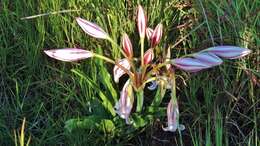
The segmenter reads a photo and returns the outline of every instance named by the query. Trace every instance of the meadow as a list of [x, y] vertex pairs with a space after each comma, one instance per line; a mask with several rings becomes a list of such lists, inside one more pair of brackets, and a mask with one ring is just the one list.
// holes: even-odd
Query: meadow
[[[260, 145], [260, 37], [260, 1], [256, 0], [166, 0], [48, 0], [41, 1], [32, 0], [0, 0], [0, 7], [0, 145], [22, 145], [23, 137], [20, 133], [24, 117], [26, 119], [24, 133], [24, 144], [30, 139], [29, 145], [149, 145], [212, 146], [255, 146]], [[153, 118], [137, 128], [127, 125], [117, 116], [111, 115], [103, 106], [104, 102], [108, 102], [117, 97], [122, 86], [121, 80], [119, 84], [113, 83], [112, 66], [100, 60], [93, 59], [72, 63], [59, 62], [48, 57], [42, 51], [46, 49], [73, 47], [80, 47], [116, 58], [121, 56], [118, 48], [103, 40], [97, 40], [86, 35], [76, 23], [75, 18], [79, 16], [98, 24], [108, 32], [112, 38], [120, 43], [123, 32], [127, 32], [134, 42], [138, 43], [138, 34], [136, 26], [136, 7], [141, 3], [147, 13], [150, 28], [161, 22], [164, 26], [163, 36], [160, 46], [170, 47], [174, 57], [199, 51], [215, 45], [234, 45], [249, 48], [253, 52], [244, 58], [232, 61], [227, 60], [220, 66], [197, 73], [190, 73], [178, 71], [177, 88], [181, 123], [185, 125], [186, 129], [180, 133], [163, 132], [162, 127], [167, 121], [165, 110], [168, 102], [163, 100], [160, 108]], [[148, 90], [145, 95], [145, 103], [150, 103], [155, 93]], [[104, 119], [99, 124], [95, 123], [97, 117]], [[114, 124], [111, 120], [120, 122]]]

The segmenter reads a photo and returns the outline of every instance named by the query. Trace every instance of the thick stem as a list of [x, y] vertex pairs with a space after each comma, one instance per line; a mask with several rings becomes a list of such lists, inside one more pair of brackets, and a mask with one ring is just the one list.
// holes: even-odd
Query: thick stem
[[144, 93], [142, 89], [136, 92], [137, 102], [136, 112], [141, 112], [142, 110], [144, 97]]

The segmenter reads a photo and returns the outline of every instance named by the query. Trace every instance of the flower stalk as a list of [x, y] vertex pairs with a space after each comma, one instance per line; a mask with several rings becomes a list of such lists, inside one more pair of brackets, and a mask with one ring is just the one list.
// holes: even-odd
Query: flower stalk
[[136, 112], [139, 113], [142, 111], [143, 104], [144, 98], [144, 91], [143, 90], [139, 90], [136, 92], [137, 102]]

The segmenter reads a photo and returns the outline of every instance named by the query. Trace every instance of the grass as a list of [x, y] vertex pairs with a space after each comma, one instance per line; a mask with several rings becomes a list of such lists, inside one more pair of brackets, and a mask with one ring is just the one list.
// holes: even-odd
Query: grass
[[[57, 62], [45, 56], [42, 51], [46, 48], [81, 47], [115, 57], [120, 56], [118, 49], [105, 41], [93, 39], [83, 33], [75, 22], [75, 17], [79, 16], [95, 22], [104, 28], [112, 37], [119, 42], [122, 33], [127, 31], [134, 42], [138, 42], [135, 25], [135, 9], [139, 1], [95, 0], [85, 0], [81, 1], [73, 0], [64, 1], [58, 0], [48, 0], [36, 2], [32, 0], [1, 0], [0, 5], [0, 137], [0, 145], [13, 145], [17, 142], [13, 130], [17, 131], [22, 125], [24, 117], [26, 118], [25, 135], [25, 143], [30, 138], [30, 145], [116, 145], [170, 145], [174, 142], [178, 145], [215, 145], [219, 146], [226, 145], [241, 145], [255, 146], [260, 145], [259, 134], [259, 128], [260, 115], [259, 108], [260, 84], [259, 80], [260, 76], [260, 47], [259, 27], [260, 23], [260, 1], [253, 1], [249, 3], [245, 0], [229, 1], [181, 1], [173, 0], [169, 1], [147, 0], [141, 2], [148, 14], [149, 26], [154, 28], [161, 20], [165, 27], [163, 42], [168, 46], [173, 46], [172, 52], [177, 56], [204, 49], [215, 44], [231, 44], [249, 48], [254, 52], [248, 56], [237, 61], [227, 61], [221, 66], [196, 74], [189, 74], [179, 71], [177, 94], [179, 98], [181, 117], [181, 123], [185, 124], [187, 130], [181, 133], [172, 133], [162, 132], [161, 127], [165, 123], [166, 118], [158, 119], [137, 131], [122, 124], [115, 128], [107, 123], [100, 127], [102, 130], [88, 130], [82, 121], [82, 128], [77, 128], [73, 132], [69, 132], [64, 128], [67, 121], [71, 119], [95, 115], [112, 118], [111, 114], [101, 106], [109, 100], [114, 105], [119, 93], [120, 86], [112, 82], [111, 66], [97, 60], [90, 60], [75, 64]], [[44, 16], [24, 20], [20, 18], [43, 13], [49, 13]], [[111, 132], [103, 129], [112, 127]]]

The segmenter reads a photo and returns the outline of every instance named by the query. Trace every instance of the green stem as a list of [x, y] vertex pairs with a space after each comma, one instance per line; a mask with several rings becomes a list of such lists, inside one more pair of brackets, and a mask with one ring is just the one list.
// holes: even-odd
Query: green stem
[[172, 70], [172, 90], [171, 94], [173, 94], [171, 96], [173, 104], [176, 104], [177, 103], [176, 90], [176, 81], [175, 74], [175, 70]]
[[104, 60], [110, 63], [115, 64], [115, 61], [109, 58], [102, 55], [101, 55], [94, 53], [94, 57]]
[[140, 38], [141, 44], [141, 67], [145, 66], [144, 65], [144, 38]]
[[142, 110], [144, 97], [144, 93], [142, 89], [136, 92], [137, 100], [137, 105], [136, 112], [141, 112]]

